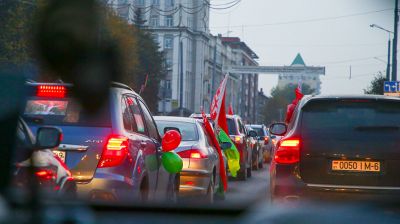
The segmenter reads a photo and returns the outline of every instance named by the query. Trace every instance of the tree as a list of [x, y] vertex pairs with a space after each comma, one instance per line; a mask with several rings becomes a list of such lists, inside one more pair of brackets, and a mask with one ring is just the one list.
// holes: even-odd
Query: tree
[[[276, 87], [271, 90], [271, 98], [267, 102], [265, 106], [263, 111], [264, 117], [264, 123], [268, 124], [277, 121], [283, 121], [285, 118], [287, 105], [289, 105], [295, 98], [295, 90], [296, 86], [289, 84], [282, 88], [278, 88]], [[303, 83], [302, 88], [302, 93], [306, 95], [314, 93], [314, 89], [311, 89], [309, 85]]]
[[367, 88], [368, 89], [364, 89], [364, 93], [367, 94], [383, 95], [384, 93], [384, 82], [387, 81], [385, 77], [381, 74], [375, 76], [373, 80], [372, 80], [370, 84]]
[[134, 12], [134, 20], [133, 22], [138, 29], [140, 29], [144, 28], [144, 24], [145, 24], [147, 20], [144, 20], [143, 17], [142, 9], [139, 7], [137, 7]]

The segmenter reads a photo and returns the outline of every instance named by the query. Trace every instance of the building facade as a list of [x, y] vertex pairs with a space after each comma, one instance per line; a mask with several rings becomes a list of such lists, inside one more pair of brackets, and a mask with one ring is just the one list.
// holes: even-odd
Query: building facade
[[[238, 38], [230, 38], [211, 35], [209, 28], [209, 1], [177, 0], [109, 0], [108, 4], [115, 9], [119, 15], [132, 24], [135, 19], [135, 13], [140, 8], [143, 27], [152, 33], [154, 41], [158, 43], [160, 48], [164, 53], [167, 71], [166, 78], [160, 84], [158, 114], [170, 114], [182, 109], [187, 112], [200, 112], [201, 108], [208, 112], [212, 98], [221, 81], [226, 73], [227, 68], [231, 65], [257, 65], [257, 55], [243, 42]], [[251, 122], [256, 121], [256, 102], [258, 83], [258, 74], [231, 74], [227, 85], [226, 100], [226, 106], [232, 105], [234, 112], [242, 116], [244, 120]]]
[[[299, 81], [303, 84], [306, 84], [310, 86], [310, 88], [314, 90], [315, 94], [320, 94], [321, 83], [320, 78], [320, 74], [310, 73], [295, 73], [289, 74], [291, 73], [287, 73], [283, 74], [279, 74], [278, 83], [278, 88], [283, 88], [287, 85], [291, 85], [295, 86], [298, 85]], [[299, 52], [291, 64], [291, 66], [301, 66], [305, 67], [306, 65], [303, 59], [300, 54]]]

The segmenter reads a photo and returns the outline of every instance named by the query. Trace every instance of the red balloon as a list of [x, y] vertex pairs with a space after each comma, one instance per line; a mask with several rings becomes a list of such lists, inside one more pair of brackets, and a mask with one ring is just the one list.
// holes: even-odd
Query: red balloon
[[164, 135], [162, 139], [162, 149], [164, 152], [168, 152], [173, 150], [177, 148], [179, 145], [181, 141], [181, 135], [178, 131], [174, 130], [168, 130]]

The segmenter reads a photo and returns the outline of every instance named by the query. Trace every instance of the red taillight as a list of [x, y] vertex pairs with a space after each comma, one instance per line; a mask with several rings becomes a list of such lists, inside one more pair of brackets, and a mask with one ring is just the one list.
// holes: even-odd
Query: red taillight
[[283, 139], [279, 144], [278, 148], [275, 153], [274, 160], [276, 163], [281, 164], [291, 164], [299, 162], [300, 158], [300, 140], [298, 139]]
[[241, 144], [243, 140], [243, 137], [239, 135], [234, 135], [236, 136], [231, 136], [232, 141], [237, 144]]
[[44, 180], [46, 181], [51, 180], [55, 180], [57, 178], [57, 174], [51, 170], [38, 170], [40, 171], [36, 171], [35, 174], [39, 179], [43, 181]]
[[39, 85], [37, 91], [37, 96], [40, 97], [51, 97], [60, 98], [64, 98], [66, 94], [66, 88], [65, 86], [47, 85]]
[[197, 149], [188, 149], [190, 150], [186, 150], [176, 153], [182, 158], [198, 159], [207, 158], [207, 154], [206, 156], [201, 150]]
[[99, 162], [98, 165], [99, 168], [110, 167], [116, 166], [121, 164], [125, 159], [128, 153], [128, 140], [126, 137], [122, 136], [112, 136], [108, 139], [107, 143], [104, 148]]
[[266, 136], [264, 138], [264, 144], [268, 144], [269, 142], [269, 138], [270, 137]]

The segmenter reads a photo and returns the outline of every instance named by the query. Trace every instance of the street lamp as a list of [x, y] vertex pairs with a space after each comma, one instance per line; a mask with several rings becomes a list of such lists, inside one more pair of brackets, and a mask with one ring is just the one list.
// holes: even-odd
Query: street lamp
[[391, 47], [391, 34], [393, 34], [393, 32], [384, 28], [380, 26], [375, 24], [371, 24], [370, 27], [373, 28], [377, 28], [384, 31], [388, 33], [388, 57], [387, 62], [386, 77], [387, 81], [390, 81], [390, 55], [391, 49], [390, 51]]

